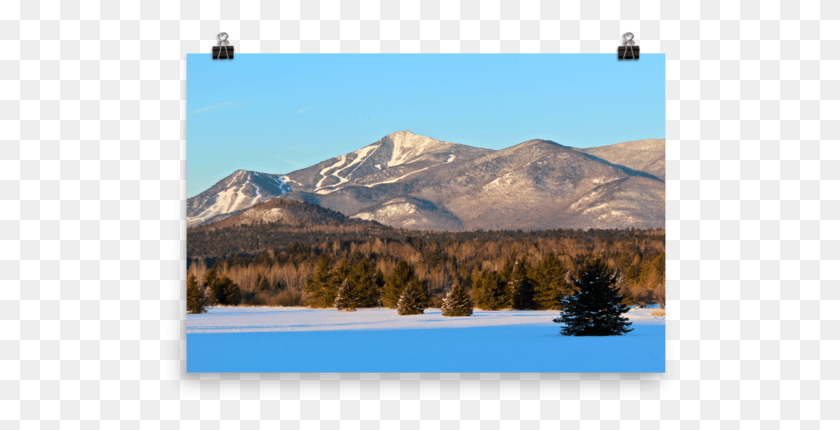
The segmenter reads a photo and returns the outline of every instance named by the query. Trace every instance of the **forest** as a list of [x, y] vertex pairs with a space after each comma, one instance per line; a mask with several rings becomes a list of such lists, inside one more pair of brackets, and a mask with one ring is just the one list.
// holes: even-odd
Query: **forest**
[[219, 228], [192, 228], [188, 230], [188, 276], [192, 285], [202, 292], [209, 304], [260, 306], [291, 306], [332, 307], [339, 288], [345, 282], [359, 294], [359, 307], [394, 307], [401, 292], [410, 284], [418, 284], [429, 307], [440, 307], [445, 294], [456, 283], [469, 292], [478, 309], [559, 309], [561, 299], [574, 292], [571, 274], [587, 259], [598, 257], [606, 261], [617, 277], [617, 283], [628, 305], [665, 304], [665, 231], [652, 229], [504, 231], [439, 232], [401, 230], [379, 225], [303, 225], [295, 227], [260, 223]]

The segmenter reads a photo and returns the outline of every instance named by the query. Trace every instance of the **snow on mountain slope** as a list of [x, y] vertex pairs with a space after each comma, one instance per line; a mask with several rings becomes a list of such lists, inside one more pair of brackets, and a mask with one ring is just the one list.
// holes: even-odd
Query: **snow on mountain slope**
[[416, 135], [409, 131], [399, 131], [383, 137], [379, 140], [356, 151], [325, 160], [313, 166], [290, 173], [285, 176], [287, 182], [296, 184], [295, 191], [305, 191], [325, 195], [353, 186], [372, 186], [397, 182], [413, 174], [427, 169], [433, 166], [451, 163], [455, 160], [469, 160], [494, 151], [439, 140], [429, 137]]
[[222, 216], [237, 212], [250, 207], [260, 202], [277, 197], [292, 190], [279, 175], [242, 170], [238, 170], [229, 176], [216, 183], [213, 187], [194, 197], [187, 200], [187, 223], [188, 227], [196, 226]]
[[363, 210], [350, 218], [373, 221], [394, 227], [424, 230], [463, 231], [463, 225], [459, 219], [446, 210], [428, 201], [411, 197], [401, 197], [386, 201]]
[[240, 170], [188, 203], [188, 226], [215, 221], [259, 203], [279, 196], [304, 201], [363, 220], [375, 220], [386, 225], [411, 229], [442, 230], [506, 229], [659, 227], [664, 225], [664, 141], [653, 139], [582, 150], [535, 138], [497, 151], [442, 141], [400, 130], [358, 150], [331, 158], [312, 166], [283, 175], [270, 175]]
[[[331, 166], [327, 167], [318, 173], [323, 177], [316, 185], [315, 192], [321, 194], [332, 192], [339, 186], [345, 183], [349, 182], [349, 178], [356, 170], [363, 163], [369, 158], [369, 155], [379, 149], [379, 145], [371, 145], [356, 151], [350, 154], [340, 156], [338, 161]], [[338, 182], [327, 186], [321, 185], [329, 178], [337, 178]], [[349, 164], [345, 165], [346, 160], [352, 158], [352, 160]], [[352, 167], [354, 168], [345, 173], [341, 173]]]
[[416, 135], [408, 131], [404, 131], [394, 133], [390, 135], [393, 146], [391, 159], [385, 164], [389, 167], [399, 166], [417, 158], [428, 152], [433, 152], [443, 147], [448, 147], [447, 143], [429, 137]]

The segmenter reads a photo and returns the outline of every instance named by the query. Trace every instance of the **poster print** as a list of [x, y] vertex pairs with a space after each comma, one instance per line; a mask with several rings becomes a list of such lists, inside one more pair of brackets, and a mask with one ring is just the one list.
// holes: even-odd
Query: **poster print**
[[618, 62], [614, 54], [516, 55], [329, 55], [237, 54], [235, 60], [214, 61], [205, 53], [187, 58], [187, 372], [661, 372], [665, 371], [665, 55], [645, 54], [638, 61]]

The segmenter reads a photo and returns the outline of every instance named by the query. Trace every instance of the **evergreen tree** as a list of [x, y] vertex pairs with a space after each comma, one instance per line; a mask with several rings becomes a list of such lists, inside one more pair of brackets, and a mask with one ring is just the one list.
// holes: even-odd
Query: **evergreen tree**
[[316, 265], [315, 272], [310, 276], [304, 289], [306, 295], [305, 302], [308, 306], [318, 308], [325, 308], [332, 304], [332, 301], [328, 301], [329, 297], [328, 291], [330, 287], [329, 285], [330, 275], [330, 261], [326, 254], [322, 254]]
[[560, 333], [567, 336], [605, 336], [622, 335], [633, 330], [628, 328], [631, 324], [626, 317], [621, 316], [630, 309], [621, 303], [623, 298], [615, 286], [616, 280], [616, 275], [602, 259], [590, 259], [579, 267], [573, 279], [578, 290], [575, 294], [565, 297], [562, 302], [564, 310], [560, 317], [552, 321], [565, 324]]
[[534, 297], [534, 301], [537, 309], [548, 309], [557, 310], [561, 309], [561, 300], [566, 296], [573, 292], [566, 282], [566, 278], [567, 270], [559, 260], [554, 253], [548, 253], [540, 262], [534, 271], [533, 277], [535, 282]]
[[494, 271], [486, 270], [479, 272], [477, 269], [473, 277], [473, 297], [476, 307], [486, 310], [494, 310], [503, 309], [506, 305], [507, 297], [504, 286], [498, 273]]
[[241, 296], [239, 287], [230, 278], [223, 274], [221, 277], [214, 280], [211, 288], [218, 304], [223, 305], [234, 306], [239, 304]]
[[400, 260], [386, 280], [382, 301], [384, 306], [392, 308], [396, 306], [401, 296], [403, 291], [410, 282], [419, 282], [412, 266], [406, 260]]
[[516, 260], [516, 253], [515, 251], [504, 261], [502, 268], [498, 271], [502, 284], [507, 285], [511, 281], [514, 267], [514, 264]]
[[196, 314], [205, 313], [206, 311], [207, 300], [202, 291], [199, 287], [195, 275], [191, 274], [188, 278], [187, 285], [187, 309], [189, 313]]
[[347, 279], [345, 279], [339, 288], [334, 303], [334, 307], [338, 310], [355, 311], [359, 303], [359, 298], [356, 291], [349, 283]]
[[534, 283], [530, 276], [530, 264], [526, 255], [515, 261], [508, 285], [509, 308], [514, 309], [535, 309], [533, 298], [534, 294]]
[[473, 313], [473, 303], [468, 293], [461, 287], [460, 283], [456, 282], [450, 290], [445, 299], [441, 308], [442, 314], [444, 316], [471, 316]]
[[358, 307], [375, 307], [379, 305], [380, 295], [372, 265], [370, 261], [366, 258], [362, 258], [352, 269], [347, 279], [352, 289], [358, 294], [359, 302]]
[[412, 280], [403, 290], [401, 295], [397, 302], [398, 315], [408, 315], [423, 314], [426, 306], [427, 299], [418, 282]]
[[219, 303], [219, 301], [215, 294], [215, 285], [218, 279], [215, 268], [208, 271], [205, 275], [204, 285], [206, 294], [205, 294], [208, 298], [208, 304], [214, 305]]
[[381, 269], [377, 269], [374, 278], [374, 282], [376, 286], [378, 293], [379, 301], [379, 305], [383, 304], [382, 303], [382, 297], [384, 294], [384, 288], [386, 284], [385, 278], [384, 274]]
[[332, 272], [328, 282], [328, 287], [325, 293], [325, 300], [328, 305], [333, 305], [339, 289], [341, 285], [350, 275], [350, 270], [348, 261], [345, 257]]

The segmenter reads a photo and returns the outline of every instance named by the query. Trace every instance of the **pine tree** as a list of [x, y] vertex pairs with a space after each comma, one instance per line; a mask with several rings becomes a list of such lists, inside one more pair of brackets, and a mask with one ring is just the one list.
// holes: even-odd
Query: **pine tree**
[[455, 317], [460, 316], [471, 316], [473, 313], [473, 303], [468, 293], [461, 287], [460, 283], [456, 282], [450, 290], [445, 299], [441, 308], [442, 314], [444, 316], [451, 316]]
[[564, 298], [562, 304], [565, 309], [559, 318], [555, 318], [553, 322], [565, 324], [560, 333], [567, 336], [605, 336], [622, 335], [634, 330], [629, 328], [631, 324], [626, 317], [621, 316], [630, 309], [621, 303], [623, 297], [616, 286], [616, 275], [602, 259], [590, 259], [579, 267], [573, 279], [578, 291], [574, 294]]
[[494, 310], [503, 309], [506, 305], [507, 297], [504, 286], [498, 273], [494, 271], [486, 270], [480, 272], [476, 269], [473, 278], [473, 297], [476, 307], [485, 310]]
[[349, 263], [345, 257], [332, 272], [328, 282], [328, 287], [325, 293], [325, 299], [329, 306], [333, 305], [339, 289], [342, 283], [349, 277], [350, 273]]
[[406, 286], [412, 282], [417, 282], [418, 280], [412, 266], [406, 260], [400, 260], [397, 264], [386, 281], [382, 301], [384, 306], [392, 308], [396, 306]]
[[530, 276], [530, 263], [525, 255], [515, 262], [508, 284], [508, 289], [509, 307], [512, 309], [535, 309], [533, 298], [534, 294], [534, 283]]
[[511, 281], [514, 267], [514, 264], [516, 260], [516, 252], [514, 251], [504, 262], [502, 268], [498, 271], [502, 284], [507, 285]]
[[412, 281], [404, 288], [400, 297], [397, 302], [398, 315], [408, 315], [423, 314], [426, 306], [427, 299], [418, 282]]
[[206, 311], [207, 300], [203, 293], [199, 287], [195, 275], [191, 274], [188, 278], [187, 285], [187, 309], [190, 314], [198, 314], [205, 313]]
[[330, 271], [330, 262], [327, 254], [322, 254], [317, 263], [315, 271], [309, 278], [304, 289], [306, 295], [305, 302], [308, 306], [318, 308], [325, 308], [333, 302], [328, 300], [329, 281], [331, 276]]
[[374, 307], [378, 306], [380, 298], [379, 290], [371, 262], [366, 258], [362, 258], [352, 269], [347, 279], [352, 289], [358, 294], [359, 302], [358, 307]]
[[353, 287], [349, 283], [347, 279], [345, 279], [339, 288], [334, 303], [334, 307], [338, 310], [355, 311], [359, 303], [359, 298], [357, 293]]
[[230, 278], [225, 275], [215, 279], [212, 285], [213, 292], [218, 304], [223, 305], [234, 306], [239, 304], [241, 296], [239, 287]]
[[377, 269], [374, 278], [374, 282], [378, 292], [379, 301], [379, 305], [382, 305], [382, 298], [384, 295], [384, 288], [386, 284], [385, 278], [384, 274], [381, 269]]
[[208, 304], [213, 305], [220, 303], [218, 299], [215, 294], [215, 285], [218, 279], [215, 269], [210, 269], [205, 275], [204, 285], [205, 291], [205, 296], [208, 297]]
[[557, 310], [561, 309], [561, 300], [566, 296], [573, 292], [566, 282], [567, 269], [563, 265], [557, 258], [554, 253], [548, 253], [540, 262], [534, 271], [533, 277], [535, 281], [534, 300], [537, 309], [548, 309]]

